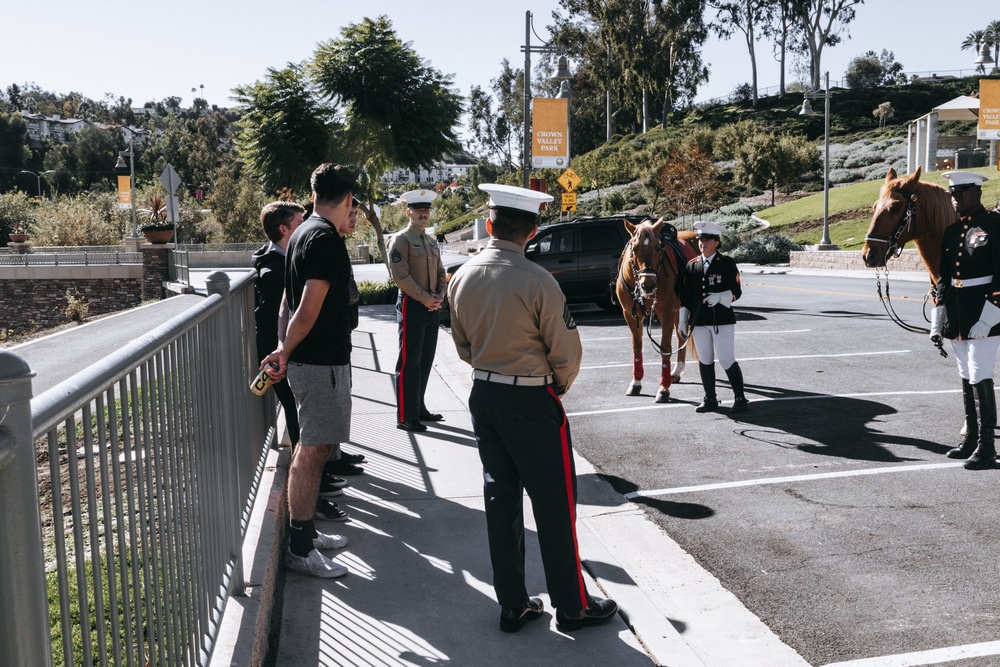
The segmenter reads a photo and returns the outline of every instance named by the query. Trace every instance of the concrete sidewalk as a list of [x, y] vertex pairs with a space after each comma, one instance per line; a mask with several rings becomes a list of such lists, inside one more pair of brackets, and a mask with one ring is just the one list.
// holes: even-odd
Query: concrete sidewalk
[[[697, 564], [635, 506], [599, 478], [588, 462], [577, 456], [579, 509], [578, 536], [592, 594], [616, 598], [623, 609], [619, 617], [605, 626], [565, 634], [557, 631], [545, 586], [530, 507], [526, 507], [528, 590], [544, 599], [546, 616], [511, 636], [498, 629], [499, 609], [492, 590], [482, 493], [482, 473], [466, 403], [471, 385], [470, 369], [459, 360], [447, 331], [442, 329], [427, 398], [428, 407], [446, 418], [421, 435], [396, 430], [391, 378], [398, 350], [394, 308], [386, 306], [362, 308], [360, 327], [355, 331], [352, 440], [344, 450], [366, 454], [365, 475], [353, 477], [339, 504], [352, 515], [347, 523], [317, 522], [320, 529], [349, 536], [350, 546], [335, 555], [351, 572], [339, 580], [321, 580], [273, 569], [280, 541], [267, 535], [283, 525], [283, 470], [288, 454], [274, 457], [270, 494], [262, 492], [255, 515], [264, 528], [260, 538], [247, 538], [248, 582], [279, 576], [280, 636], [274, 655], [276, 665], [464, 665], [555, 664], [777, 667], [807, 664]], [[251, 597], [231, 599], [213, 664], [248, 665], [256, 612]]]

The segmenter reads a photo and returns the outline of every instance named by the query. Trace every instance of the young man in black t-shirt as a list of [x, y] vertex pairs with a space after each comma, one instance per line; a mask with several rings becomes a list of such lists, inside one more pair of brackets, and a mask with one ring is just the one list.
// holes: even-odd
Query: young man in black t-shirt
[[301, 433], [289, 470], [289, 506], [291, 538], [285, 562], [289, 569], [326, 579], [347, 574], [347, 568], [321, 553], [318, 549], [339, 549], [347, 545], [347, 537], [316, 532], [313, 519], [325, 462], [334, 444], [349, 440], [351, 403], [350, 384], [351, 325], [349, 308], [350, 262], [342, 235], [348, 228], [355, 178], [346, 167], [325, 163], [317, 168], [312, 177], [314, 212], [293, 234], [288, 245], [286, 262], [285, 297], [290, 317], [286, 331], [276, 351], [263, 360], [261, 367], [274, 360], [280, 366], [271, 376], [278, 380], [287, 374], [298, 408]]

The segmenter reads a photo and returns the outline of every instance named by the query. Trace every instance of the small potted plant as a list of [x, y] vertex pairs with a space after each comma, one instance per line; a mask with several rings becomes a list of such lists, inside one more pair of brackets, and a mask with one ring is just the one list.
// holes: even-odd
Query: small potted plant
[[27, 242], [29, 235], [24, 227], [23, 223], [18, 223], [9, 235], [10, 241], [16, 243], [23, 243]]
[[147, 208], [141, 210], [148, 215], [146, 222], [139, 227], [149, 244], [165, 244], [172, 240], [174, 233], [174, 224], [166, 221], [167, 213], [166, 202], [162, 195], [155, 193], [146, 200]]

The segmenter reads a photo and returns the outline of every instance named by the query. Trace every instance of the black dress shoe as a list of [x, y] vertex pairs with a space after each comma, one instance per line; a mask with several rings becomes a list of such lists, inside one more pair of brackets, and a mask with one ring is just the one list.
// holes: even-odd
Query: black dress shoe
[[510, 633], [518, 632], [524, 624], [530, 621], [535, 620], [541, 617], [544, 607], [542, 600], [537, 598], [530, 598], [527, 605], [520, 609], [502, 609], [500, 617], [500, 628], [503, 632]]
[[575, 616], [570, 617], [557, 610], [556, 614], [557, 628], [563, 631], [573, 631], [588, 626], [603, 624], [612, 619], [618, 611], [618, 605], [614, 600], [591, 597], [588, 606]]
[[363, 463], [366, 459], [363, 454], [353, 454], [347, 453], [342, 451], [340, 461], [345, 462], [351, 464], [358, 464]]
[[422, 422], [436, 422], [443, 421], [444, 419], [443, 415], [438, 413], [432, 413], [425, 410], [420, 412], [419, 419]]
[[347, 476], [360, 475], [364, 473], [363, 467], [344, 462], [343, 459], [333, 461], [327, 461], [324, 465], [324, 471], [327, 475], [334, 476]]
[[411, 421], [397, 422], [397, 428], [403, 430], [414, 432], [422, 432], [427, 430], [427, 426], [416, 420]]
[[716, 410], [719, 406], [718, 398], [706, 396], [700, 404], [695, 408], [695, 412], [702, 413]]
[[739, 413], [745, 412], [748, 408], [748, 401], [745, 397], [735, 398], [732, 408], [729, 410], [730, 414]]

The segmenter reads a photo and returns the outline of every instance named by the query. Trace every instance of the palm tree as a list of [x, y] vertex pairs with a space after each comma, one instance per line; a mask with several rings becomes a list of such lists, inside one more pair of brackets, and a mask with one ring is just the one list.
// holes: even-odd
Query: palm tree
[[996, 72], [1000, 66], [1000, 20], [993, 20], [986, 28], [985, 32], [987, 37], [992, 44], [993, 50], [994, 67], [992, 71]]
[[[984, 43], [988, 41], [987, 31], [983, 30], [978, 30], [968, 34], [961, 45], [961, 49], [964, 50], [974, 49], [975, 53], [979, 54], [981, 48]], [[985, 68], [980, 64], [976, 69], [981, 73], [985, 73]]]

